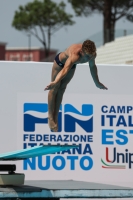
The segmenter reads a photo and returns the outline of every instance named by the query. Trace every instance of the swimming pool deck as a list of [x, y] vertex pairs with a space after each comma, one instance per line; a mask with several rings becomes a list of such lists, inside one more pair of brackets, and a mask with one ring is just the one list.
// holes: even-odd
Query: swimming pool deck
[[58, 200], [61, 198], [133, 198], [133, 188], [127, 187], [123, 187], [110, 185], [97, 183], [69, 180], [54, 180], [36, 181], [30, 180], [32, 181], [25, 181], [25, 184], [22, 186], [4, 186], [0, 187], [0, 199], [7, 199], [5, 198], [12, 199], [30, 199], [34, 198], [34, 200], [37, 199], [51, 199]]

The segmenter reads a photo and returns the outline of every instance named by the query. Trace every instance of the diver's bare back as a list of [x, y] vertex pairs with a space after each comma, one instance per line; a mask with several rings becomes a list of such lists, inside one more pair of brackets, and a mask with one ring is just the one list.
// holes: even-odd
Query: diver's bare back
[[68, 58], [72, 55], [74, 54], [78, 56], [79, 58], [74, 64], [84, 63], [89, 61], [89, 57], [82, 56], [80, 52], [82, 48], [82, 44], [74, 44], [70, 46], [63, 52], [61, 52], [59, 57], [61, 62], [64, 63], [65, 63]]

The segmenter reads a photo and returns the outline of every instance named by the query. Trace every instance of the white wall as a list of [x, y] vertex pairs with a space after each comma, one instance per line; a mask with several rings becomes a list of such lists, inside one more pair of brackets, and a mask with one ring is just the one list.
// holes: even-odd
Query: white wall
[[[44, 101], [47, 102], [47, 95], [48, 91], [44, 91], [45, 86], [50, 83], [52, 63], [45, 63], [23, 62], [0, 62], [0, 91], [1, 95], [0, 100], [0, 151], [1, 153], [15, 150], [20, 148], [17, 143], [17, 139], [18, 135], [17, 131], [18, 115], [17, 117], [18, 110], [17, 106], [18, 102], [18, 96], [20, 102], [20, 97], [22, 93], [27, 94], [32, 94], [36, 95], [36, 99], [38, 98], [37, 96], [44, 95], [45, 97]], [[112, 96], [112, 101], [113, 103], [116, 96], [118, 102], [130, 102], [131, 106], [133, 91], [132, 87], [133, 85], [133, 80], [132, 76], [133, 72], [133, 66], [119, 65], [97, 65], [98, 69], [99, 79], [104, 85], [108, 87], [108, 90], [101, 90], [95, 86], [89, 71], [89, 66], [86, 64], [77, 66], [75, 74], [72, 80], [69, 84], [65, 93], [63, 102], [66, 102], [66, 99], [75, 93], [79, 95], [81, 99], [87, 95], [87, 98], [93, 99], [92, 94], [96, 95], [96, 99], [93, 100], [95, 104], [100, 101], [102, 103], [103, 94], [107, 100]], [[116, 177], [117, 172], [112, 172]], [[76, 97], [73, 101], [77, 101]], [[122, 97], [125, 100], [121, 100]], [[97, 144], [98, 141], [95, 140]], [[127, 184], [130, 185], [130, 183]]]
[[[17, 132], [17, 123], [16, 125], [17, 117], [17, 93], [47, 93], [47, 91], [44, 92], [44, 87], [51, 82], [50, 81], [52, 64], [52, 63], [23, 62], [8, 62], [0, 61], [0, 91], [1, 95], [0, 100], [0, 132], [1, 136], [0, 143], [0, 149], [1, 153], [8, 151], [16, 150], [17, 146], [16, 142]], [[95, 94], [112, 94], [129, 95], [133, 95], [133, 90], [132, 88], [133, 84], [133, 80], [132, 76], [133, 72], [133, 66], [123, 65], [115, 66], [117, 65], [97, 65], [98, 69], [99, 79], [104, 85], [108, 87], [108, 90], [101, 90], [96, 88], [89, 71], [89, 66], [86, 64], [77, 66], [75, 74], [72, 80], [69, 84], [65, 93]], [[7, 143], [7, 136], [10, 142], [6, 146], [5, 144]]]

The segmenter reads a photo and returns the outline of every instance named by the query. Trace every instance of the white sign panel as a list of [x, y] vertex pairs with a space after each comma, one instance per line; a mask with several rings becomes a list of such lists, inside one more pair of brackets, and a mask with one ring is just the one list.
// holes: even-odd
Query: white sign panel
[[48, 113], [47, 94], [43, 93], [19, 93], [17, 100], [17, 133], [19, 149], [22, 148], [30, 148], [30, 147], [42, 144], [76, 144], [80, 146], [78, 148], [50, 155], [41, 156], [20, 162], [19, 169], [25, 173], [27, 179], [45, 180], [48, 179], [69, 179], [98, 182], [110, 182], [114, 183], [121, 182], [132, 182], [133, 172], [133, 118], [133, 96], [127, 95], [105, 95], [65, 94], [59, 113], [58, 121], [59, 125], [59, 132], [50, 132], [48, 125]]

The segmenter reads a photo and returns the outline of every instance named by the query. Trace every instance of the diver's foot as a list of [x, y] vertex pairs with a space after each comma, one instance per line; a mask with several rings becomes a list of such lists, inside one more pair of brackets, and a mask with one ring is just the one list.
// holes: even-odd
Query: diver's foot
[[54, 121], [57, 126], [58, 126], [58, 118], [54, 118], [56, 119]]
[[48, 118], [48, 123], [49, 127], [52, 132], [57, 132], [58, 130], [58, 126], [57, 125], [52, 118]]

